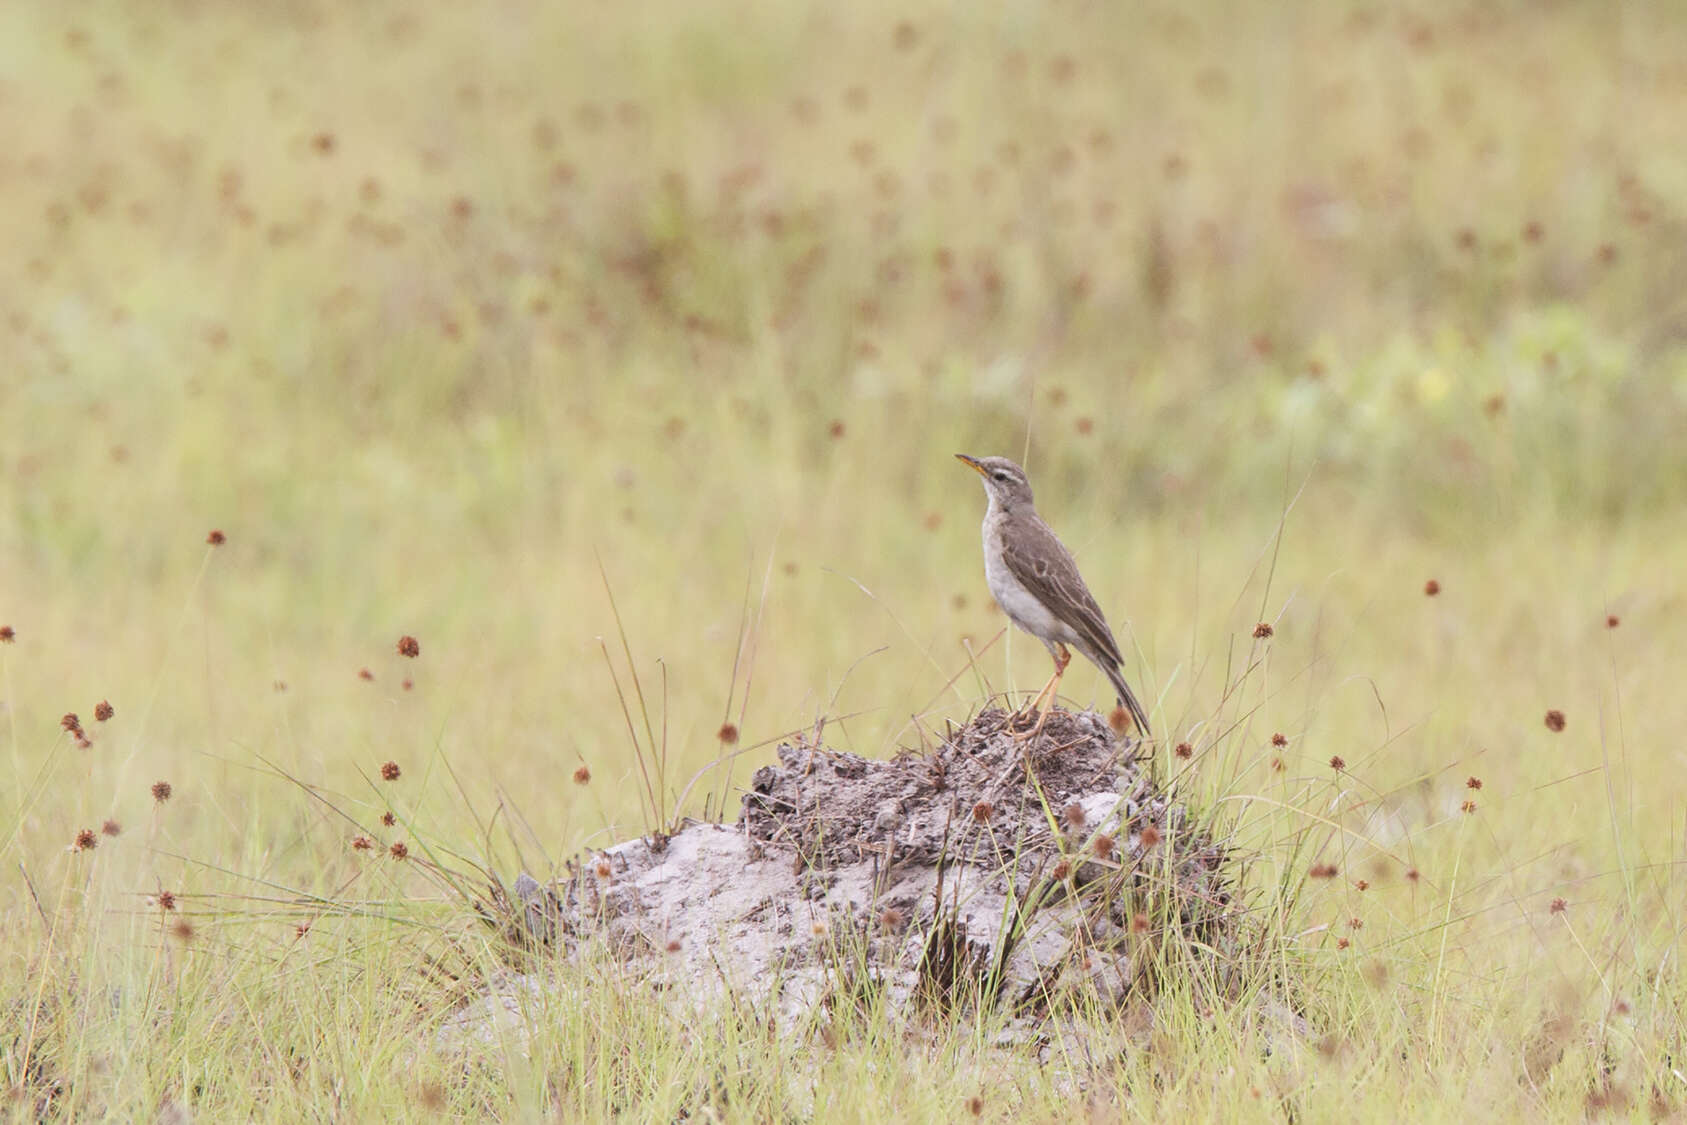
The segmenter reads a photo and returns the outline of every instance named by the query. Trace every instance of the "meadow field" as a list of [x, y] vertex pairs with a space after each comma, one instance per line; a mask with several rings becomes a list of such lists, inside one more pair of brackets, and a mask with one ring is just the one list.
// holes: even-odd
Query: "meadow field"
[[[0, 904], [0, 1110], [8, 1120], [1104, 1121], [1121, 1120], [1681, 1120], [1687, 1112], [1687, 799], [1687, 596], [1687, 22], [1671, 4], [1491, 1], [949, 5], [742, 3], [20, 3], [0, 5]], [[916, 1029], [885, 1018], [786, 1036], [734, 1009], [686, 1016], [602, 966], [543, 965], [555, 988], [521, 1035], [448, 1043], [438, 1030], [510, 962], [471, 904], [488, 886], [688, 817], [735, 817], [741, 787], [783, 736], [823, 720], [832, 745], [881, 758], [1044, 681], [1048, 657], [991, 605], [978, 548], [984, 495], [954, 452], [1018, 458], [1113, 624], [1155, 728], [1155, 768], [1233, 844], [1255, 963], [1241, 999], [1173, 985], [1052, 1056], [992, 1046], [996, 1011]], [[1080, 661], [1062, 685], [1067, 705], [1112, 707], [1105, 678]], [[1296, 1035], [1262, 1013], [1267, 994], [1305, 1019]]]

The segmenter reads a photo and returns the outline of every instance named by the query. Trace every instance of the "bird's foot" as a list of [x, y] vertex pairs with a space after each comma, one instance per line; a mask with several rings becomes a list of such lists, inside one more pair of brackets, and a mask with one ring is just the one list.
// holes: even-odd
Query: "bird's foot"
[[1022, 740], [1033, 738], [1040, 734], [1055, 703], [1064, 665], [1059, 663], [1058, 656], [1056, 672], [1037, 694], [1020, 710], [1013, 713], [1008, 720], [1008, 728], [1013, 737]]
[[1017, 741], [1028, 741], [1040, 735], [1047, 721], [1052, 705], [1052, 700], [1048, 706], [1037, 706], [1013, 713], [1008, 719], [1007, 728], [1011, 736]]

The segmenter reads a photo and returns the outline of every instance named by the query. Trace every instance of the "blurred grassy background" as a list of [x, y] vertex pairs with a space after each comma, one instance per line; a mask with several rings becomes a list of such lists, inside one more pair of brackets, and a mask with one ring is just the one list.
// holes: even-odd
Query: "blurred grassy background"
[[[1669, 942], [1683, 884], [1672, 868], [1642, 911], [1631, 866], [1676, 855], [1683, 481], [1687, 481], [1687, 166], [1678, 132], [1687, 83], [1687, 28], [1668, 7], [1581, 3], [1189, 5], [405, 5], [9, 5], [0, 11], [0, 334], [0, 618], [18, 637], [0, 650], [0, 722], [17, 806], [6, 848], [28, 871], [57, 873], [75, 830], [111, 817], [132, 828], [100, 848], [95, 903], [115, 907], [159, 886], [249, 891], [252, 876], [326, 890], [360, 878], [348, 828], [269, 773], [265, 762], [335, 793], [370, 826], [387, 801], [364, 783], [389, 758], [406, 769], [405, 817], [468, 853], [501, 793], [521, 812], [530, 866], [642, 828], [636, 767], [598, 637], [627, 678], [597, 560], [612, 583], [645, 691], [664, 692], [672, 790], [716, 756], [725, 717], [750, 745], [832, 713], [831, 738], [874, 754], [1047, 672], [1040, 646], [1012, 637], [967, 663], [1003, 626], [983, 586], [976, 531], [984, 499], [954, 451], [1026, 457], [1044, 512], [1078, 554], [1168, 742], [1190, 739], [1205, 793], [1313, 792], [1337, 754], [1387, 812], [1397, 856], [1370, 880], [1451, 864], [1466, 774], [1481, 774], [1482, 869], [1455, 949], [1475, 977], [1504, 983], [1537, 970], [1533, 944], [1495, 945], [1557, 894], [1592, 903], [1634, 966]], [[1260, 618], [1278, 628], [1248, 711], [1223, 727], [1223, 689]], [[56, 734], [61, 713], [117, 708], [86, 753]], [[1399, 879], [1386, 916], [1413, 933], [1423, 906]], [[30, 949], [40, 920], [21, 904], [0, 925]], [[1075, 703], [1098, 699], [1105, 683], [1088, 668], [1066, 682]], [[1339, 887], [1298, 925], [1360, 909]], [[176, 799], [153, 811], [148, 785], [172, 779]], [[1272, 533], [1297, 494], [1273, 572]], [[393, 652], [402, 633], [421, 638], [416, 662]]]

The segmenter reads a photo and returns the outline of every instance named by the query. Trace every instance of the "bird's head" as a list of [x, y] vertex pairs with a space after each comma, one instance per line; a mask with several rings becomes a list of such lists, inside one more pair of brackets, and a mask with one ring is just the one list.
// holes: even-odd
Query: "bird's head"
[[994, 503], [1004, 508], [1021, 507], [1031, 507], [1033, 503], [1033, 493], [1026, 474], [1015, 462], [1003, 457], [991, 457], [979, 458], [957, 453], [956, 457], [980, 475], [987, 493]]

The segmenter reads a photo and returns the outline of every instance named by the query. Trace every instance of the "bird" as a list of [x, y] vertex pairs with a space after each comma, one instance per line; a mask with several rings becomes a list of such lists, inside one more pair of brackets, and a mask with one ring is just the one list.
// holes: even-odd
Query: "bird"
[[1056, 667], [1052, 678], [1020, 715], [1035, 711], [1038, 717], [1032, 735], [1041, 730], [1071, 656], [1068, 645], [1104, 671], [1116, 691], [1120, 705], [1127, 709], [1141, 737], [1151, 736], [1147, 715], [1122, 674], [1123, 657], [1104, 615], [1084, 581], [1071, 554], [1036, 511], [1030, 482], [1024, 470], [1009, 458], [955, 455], [981, 476], [989, 504], [982, 524], [985, 573], [990, 592], [1014, 624], [1044, 642]]

